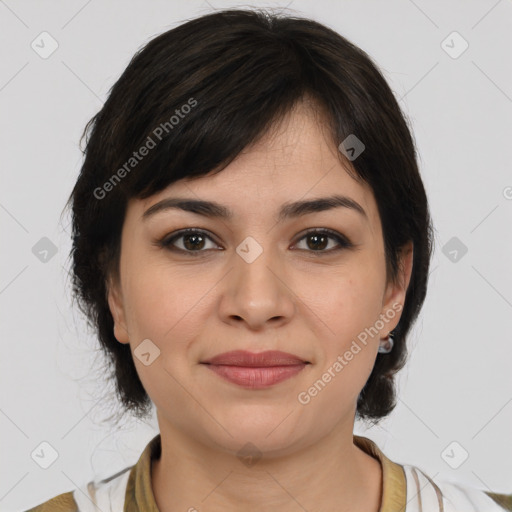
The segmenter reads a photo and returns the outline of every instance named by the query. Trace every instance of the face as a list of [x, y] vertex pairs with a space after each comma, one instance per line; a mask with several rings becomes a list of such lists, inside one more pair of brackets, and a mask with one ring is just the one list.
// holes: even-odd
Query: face
[[[383, 237], [376, 203], [370, 188], [349, 176], [314, 116], [307, 108], [298, 106], [274, 133], [246, 150], [221, 173], [179, 181], [146, 200], [130, 200], [122, 232], [119, 281], [109, 286], [109, 303], [115, 322], [115, 335], [120, 343], [129, 343], [139, 377], [157, 409], [160, 429], [179, 431], [208, 447], [235, 453], [249, 441], [266, 453], [283, 454], [316, 443], [337, 426], [352, 430], [357, 398], [370, 374], [376, 358], [379, 343], [398, 323], [411, 271], [412, 251], [404, 252], [405, 271], [400, 284], [387, 283]], [[237, 349], [257, 353], [276, 350], [292, 354], [309, 363], [296, 365], [285, 380], [255, 387], [229, 381], [204, 362], [217, 355]], [[164, 208], [160, 201], [177, 198], [215, 202], [231, 212], [231, 217], [219, 217], [172, 207]], [[346, 205], [312, 211], [289, 208], [279, 215], [282, 208], [296, 202], [335, 196], [347, 197]], [[292, 368], [280, 368], [273, 373], [284, 374]], [[260, 377], [269, 371], [260, 369]]]

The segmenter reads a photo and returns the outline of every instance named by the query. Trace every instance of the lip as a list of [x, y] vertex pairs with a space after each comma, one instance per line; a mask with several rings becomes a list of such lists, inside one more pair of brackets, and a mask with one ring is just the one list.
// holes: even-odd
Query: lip
[[271, 386], [295, 376], [310, 363], [295, 355], [279, 351], [269, 351], [258, 353], [253, 353], [245, 351], [233, 351], [218, 355], [202, 363], [220, 377], [230, 382], [249, 389], [261, 389]]
[[205, 364], [251, 367], [265, 367], [288, 366], [309, 363], [309, 362], [295, 355], [280, 351], [267, 351], [258, 353], [254, 353], [247, 351], [237, 350], [220, 354], [201, 362]]

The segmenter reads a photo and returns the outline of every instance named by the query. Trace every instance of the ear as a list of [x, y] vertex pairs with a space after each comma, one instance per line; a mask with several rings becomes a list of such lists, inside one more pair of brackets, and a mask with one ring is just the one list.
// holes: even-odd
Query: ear
[[[398, 325], [403, 307], [405, 302], [405, 298], [412, 273], [413, 263], [413, 243], [410, 241], [400, 249], [398, 265], [399, 265], [399, 271], [396, 282], [391, 282], [387, 284], [383, 302], [383, 307], [381, 312], [385, 317], [389, 319], [381, 333], [383, 338]], [[397, 312], [391, 320], [390, 311]]]
[[121, 343], [129, 343], [129, 339], [128, 330], [126, 324], [125, 314], [122, 293], [120, 289], [120, 284], [110, 277], [107, 282], [107, 293], [109, 308], [114, 321], [114, 337]]

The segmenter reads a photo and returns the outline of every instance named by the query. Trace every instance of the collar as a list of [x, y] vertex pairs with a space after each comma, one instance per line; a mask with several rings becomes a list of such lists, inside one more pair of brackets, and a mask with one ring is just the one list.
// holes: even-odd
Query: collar
[[373, 441], [365, 437], [354, 435], [353, 438], [354, 444], [366, 453], [379, 461], [382, 468], [382, 489], [381, 506], [378, 512], [401, 512], [406, 510], [406, 479], [403, 467], [387, 458]]
[[[159, 433], [147, 445], [136, 464], [131, 468], [126, 490], [125, 503], [123, 512], [137, 512], [141, 510], [148, 512], [159, 512], [152, 489], [151, 480], [151, 461], [159, 458], [161, 454], [161, 437]], [[406, 479], [403, 467], [387, 458], [373, 441], [365, 437], [354, 435], [353, 440], [354, 444], [366, 453], [379, 461], [382, 467], [383, 479], [381, 505], [379, 512], [398, 512], [406, 510]]]

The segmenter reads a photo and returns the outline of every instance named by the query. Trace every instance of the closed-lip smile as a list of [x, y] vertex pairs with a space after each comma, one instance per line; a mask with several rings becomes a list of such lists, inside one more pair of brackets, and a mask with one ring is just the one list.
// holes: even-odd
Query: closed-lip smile
[[259, 389], [268, 387], [288, 379], [302, 371], [310, 362], [292, 354], [280, 351], [268, 351], [256, 353], [240, 350], [236, 350], [217, 355], [201, 363], [227, 381], [249, 389]]

